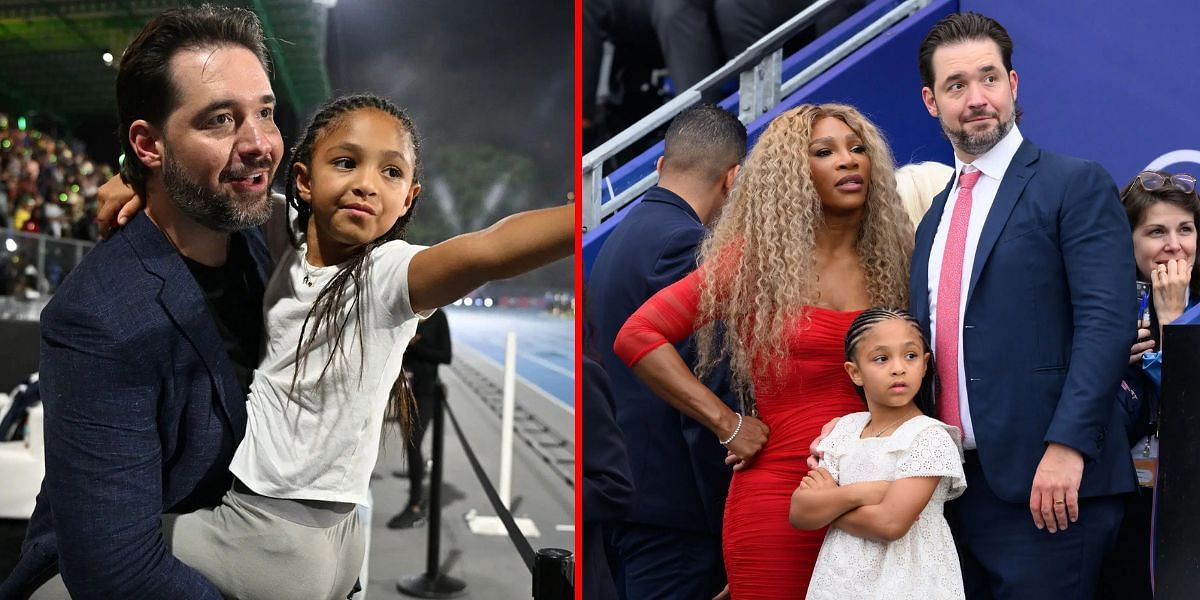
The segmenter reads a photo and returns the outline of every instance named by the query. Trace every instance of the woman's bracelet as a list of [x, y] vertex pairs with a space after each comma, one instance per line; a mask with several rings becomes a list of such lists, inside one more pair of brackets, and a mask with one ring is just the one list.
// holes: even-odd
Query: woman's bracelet
[[720, 445], [726, 446], [733, 441], [740, 431], [743, 423], [743, 415], [740, 413], [736, 413], [738, 418], [738, 423], [734, 430], [728, 438], [720, 441]]

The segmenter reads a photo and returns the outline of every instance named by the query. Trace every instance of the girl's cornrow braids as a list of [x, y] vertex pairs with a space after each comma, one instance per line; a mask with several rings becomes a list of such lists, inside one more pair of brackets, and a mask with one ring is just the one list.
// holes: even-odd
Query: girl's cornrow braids
[[[343, 341], [348, 315], [338, 323], [338, 314], [349, 285], [354, 284], [354, 298], [350, 300], [350, 308], [356, 315], [355, 333], [360, 345], [359, 357], [365, 355], [365, 342], [361, 331], [362, 306], [359, 301], [363, 285], [367, 258], [372, 250], [382, 244], [400, 238], [418, 203], [415, 197], [409, 209], [384, 235], [358, 249], [351, 258], [343, 263], [333, 277], [320, 291], [303, 323], [296, 353], [296, 364], [289, 396], [293, 394], [306, 357], [303, 347], [311, 347], [321, 331], [332, 342], [329, 356], [318, 378], [318, 382], [324, 378], [335, 357], [344, 352]], [[294, 165], [300, 163], [311, 169], [313, 148], [320, 135], [335, 121], [352, 112], [368, 108], [382, 111], [397, 119], [408, 133], [413, 149], [413, 183], [418, 184], [421, 164], [419, 138], [411, 120], [404, 111], [386, 99], [370, 94], [357, 94], [338, 98], [326, 104], [315, 114], [300, 143], [295, 146], [288, 166], [285, 196], [289, 206], [298, 212], [294, 231], [291, 218], [287, 220], [288, 233], [294, 247], [299, 249], [301, 236], [306, 232], [312, 212], [310, 204], [299, 197], [295, 181]], [[399, 422], [405, 442], [410, 438], [415, 402], [406, 379], [402, 373], [391, 389], [388, 406], [388, 417]], [[360, 379], [364, 362], [360, 359]]]

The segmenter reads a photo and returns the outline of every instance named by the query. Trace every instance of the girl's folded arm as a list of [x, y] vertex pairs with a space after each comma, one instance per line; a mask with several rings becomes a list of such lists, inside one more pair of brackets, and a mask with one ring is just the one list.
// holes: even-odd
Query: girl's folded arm
[[789, 515], [789, 521], [793, 527], [806, 530], [815, 530], [826, 526], [845, 513], [866, 505], [874, 504], [883, 498], [890, 483], [882, 480], [849, 484], [842, 486], [815, 489], [799, 487], [792, 493]]
[[941, 478], [936, 476], [931, 477], [909, 477], [896, 480], [888, 489], [881, 502], [874, 504], [866, 504], [848, 511], [833, 520], [831, 525], [859, 537], [886, 542], [893, 541], [905, 536], [931, 498]]
[[564, 205], [558, 207], [522, 212], [505, 218], [486, 229], [460, 235], [419, 252], [411, 259], [408, 276], [409, 296], [413, 312], [420, 312], [449, 304], [489, 281], [512, 277], [570, 255], [574, 247], [574, 205]]

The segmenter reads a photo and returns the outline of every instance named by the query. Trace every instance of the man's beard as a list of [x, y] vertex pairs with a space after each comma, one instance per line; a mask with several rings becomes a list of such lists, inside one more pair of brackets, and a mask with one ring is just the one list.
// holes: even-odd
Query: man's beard
[[[996, 145], [1010, 132], [1016, 121], [1016, 112], [1015, 107], [1008, 120], [1000, 121], [996, 128], [977, 133], [971, 133], [964, 129], [956, 131], [949, 129], [944, 120], [939, 117], [939, 122], [945, 135], [951, 142], [954, 147], [967, 154], [978, 157], [992, 149]], [[985, 111], [976, 111], [966, 115], [966, 119], [985, 115], [998, 116], [998, 113], [989, 113]]]
[[[190, 179], [170, 153], [166, 153], [164, 160], [164, 186], [173, 203], [186, 215], [204, 227], [224, 233], [229, 233], [263, 225], [271, 216], [270, 191], [269, 187], [261, 193], [246, 194], [226, 193], [202, 185]], [[271, 166], [268, 158], [265, 164], [252, 167], [259, 168]]]

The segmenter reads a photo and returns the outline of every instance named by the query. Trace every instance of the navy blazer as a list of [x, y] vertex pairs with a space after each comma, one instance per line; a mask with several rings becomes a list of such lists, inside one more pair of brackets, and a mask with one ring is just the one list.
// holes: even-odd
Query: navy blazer
[[[94, 248], [65, 280], [41, 315], [40, 383], [45, 410], [46, 473], [16, 569], [0, 589], [0, 598], [22, 597], [59, 571], [74, 599], [130, 598], [221, 599], [219, 591], [205, 578], [170, 554], [161, 533], [162, 513], [180, 513], [217, 505], [233, 480], [227, 468], [246, 426], [245, 397], [201, 290], [176, 249], [143, 212], [110, 239]], [[233, 235], [244, 237], [263, 283], [270, 273], [270, 260], [260, 232], [254, 230]]]
[[[696, 252], [707, 231], [694, 211], [679, 195], [657, 186], [647, 192], [642, 202], [631, 209], [605, 242], [596, 259], [589, 278], [586, 302], [595, 330], [594, 346], [603, 357], [603, 367], [611, 378], [617, 423], [624, 434], [632, 470], [635, 498], [628, 522], [719, 534], [731, 470], [724, 464], [725, 450], [710, 430], [684, 415], [648, 389], [615, 354], [612, 348], [617, 332], [633, 312], [659, 290], [681, 279], [696, 268]], [[706, 384], [731, 407], [739, 406], [729, 387], [728, 369], [722, 366]], [[676, 346], [687, 364], [695, 364], [689, 338]]]
[[[984, 225], [972, 269], [962, 324], [963, 358], [971, 417], [980, 461], [992, 491], [1005, 502], [1028, 503], [1033, 477], [1048, 442], [1062, 443], [1082, 453], [1085, 463], [1079, 495], [1086, 498], [1133, 491], [1135, 482], [1117, 389], [1136, 333], [1135, 271], [1129, 227], [1111, 177], [1096, 163], [1040, 150], [1027, 140], [1022, 143], [1009, 166]], [[912, 310], [929, 333], [928, 263], [934, 238], [947, 201], [950, 185], [934, 201], [917, 229], [910, 290]]]
[[586, 355], [582, 359], [582, 438], [576, 446], [581, 448], [583, 474], [582, 500], [585, 510], [582, 525], [582, 547], [583, 597], [589, 600], [609, 600], [619, 598], [605, 553], [604, 544], [605, 527], [620, 523], [626, 515], [632, 502], [633, 493], [628, 456], [622, 434], [615, 421], [612, 395], [608, 377], [599, 364]]

